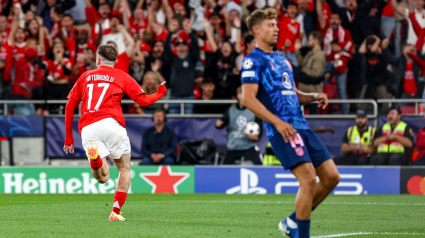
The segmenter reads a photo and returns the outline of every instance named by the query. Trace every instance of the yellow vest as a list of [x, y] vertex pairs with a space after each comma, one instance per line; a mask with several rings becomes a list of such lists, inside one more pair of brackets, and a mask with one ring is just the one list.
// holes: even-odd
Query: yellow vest
[[274, 153], [272, 149], [271, 143], [269, 142], [268, 142], [265, 155], [264, 154], [263, 161], [263, 165], [281, 165], [281, 163], [277, 158]]
[[[376, 129], [370, 126], [368, 126], [368, 130], [362, 134], [361, 138], [357, 126], [353, 126], [355, 127], [350, 127], [347, 132], [347, 137], [350, 138], [350, 143], [353, 144], [360, 144], [368, 146], [372, 145], [372, 140], [374, 136]], [[350, 154], [361, 154], [363, 155], [365, 153], [358, 153], [355, 152]]]
[[[377, 152], [380, 153], [404, 153], [404, 147], [402, 143], [396, 140], [388, 141], [388, 140], [383, 143], [379, 144], [378, 147]], [[404, 133], [407, 125], [404, 121], [400, 121], [398, 125], [395, 127], [393, 132], [391, 132], [391, 126], [389, 122], [383, 125], [382, 130], [382, 136], [386, 136], [392, 133], [393, 133], [400, 136], [404, 136]]]

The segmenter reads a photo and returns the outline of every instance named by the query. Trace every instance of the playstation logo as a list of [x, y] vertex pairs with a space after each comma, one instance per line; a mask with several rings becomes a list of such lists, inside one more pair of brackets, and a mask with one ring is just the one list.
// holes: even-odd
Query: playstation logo
[[241, 167], [240, 174], [240, 185], [226, 190], [226, 194], [266, 194], [267, 190], [266, 189], [261, 187], [257, 187], [259, 181], [258, 176], [254, 171], [248, 169], [242, 168]]

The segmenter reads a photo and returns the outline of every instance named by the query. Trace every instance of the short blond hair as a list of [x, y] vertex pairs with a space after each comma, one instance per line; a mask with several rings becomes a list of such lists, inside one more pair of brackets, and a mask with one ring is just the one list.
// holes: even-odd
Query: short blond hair
[[277, 12], [276, 10], [272, 8], [267, 8], [269, 9], [260, 10], [258, 9], [254, 11], [251, 15], [247, 17], [246, 22], [248, 28], [251, 33], [252, 32], [252, 28], [254, 25], [258, 25], [262, 23], [264, 21], [262, 20], [271, 19], [276, 19], [277, 21]]

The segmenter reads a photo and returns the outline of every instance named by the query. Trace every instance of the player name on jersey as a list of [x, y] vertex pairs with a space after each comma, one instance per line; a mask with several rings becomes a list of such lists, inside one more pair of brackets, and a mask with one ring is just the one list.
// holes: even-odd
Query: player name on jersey
[[87, 80], [87, 82], [93, 81], [97, 81], [99, 80], [103, 81], [112, 82], [114, 81], [114, 77], [110, 77], [109, 75], [105, 75], [93, 74], [94, 75], [90, 75], [86, 78]]

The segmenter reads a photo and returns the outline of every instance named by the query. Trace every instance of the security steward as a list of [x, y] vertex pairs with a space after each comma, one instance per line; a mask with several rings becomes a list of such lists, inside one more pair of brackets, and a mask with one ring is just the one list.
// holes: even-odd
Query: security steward
[[368, 120], [366, 112], [363, 110], [358, 110], [356, 114], [356, 120], [355, 118], [356, 125], [348, 128], [347, 132], [344, 135], [342, 144], [341, 148], [341, 152], [342, 156], [337, 157], [333, 158], [336, 165], [367, 165], [370, 155], [376, 152], [376, 149], [373, 145], [374, 138], [376, 129], [371, 126], [367, 125]]
[[409, 156], [410, 150], [413, 145], [413, 133], [412, 128], [403, 121], [401, 121], [402, 112], [398, 106], [392, 106], [389, 110], [387, 116], [388, 122], [383, 125], [376, 133], [376, 138], [373, 145], [377, 147], [377, 154], [371, 157], [370, 165], [409, 165]]

